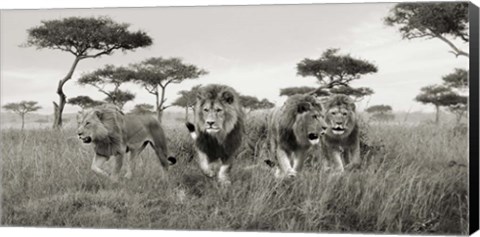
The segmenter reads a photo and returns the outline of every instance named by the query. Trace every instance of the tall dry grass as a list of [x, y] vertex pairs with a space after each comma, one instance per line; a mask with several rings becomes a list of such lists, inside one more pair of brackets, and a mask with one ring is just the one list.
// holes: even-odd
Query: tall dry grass
[[[56, 226], [79, 227], [228, 230], [290, 231], [301, 232], [347, 232], [467, 234], [468, 228], [468, 150], [468, 138], [464, 135], [455, 135], [448, 126], [425, 126], [409, 127], [400, 125], [364, 126], [364, 149], [375, 145], [376, 151], [367, 155], [361, 171], [334, 175], [321, 172], [316, 160], [312, 160], [301, 175], [294, 180], [286, 181], [275, 180], [269, 168], [263, 164], [261, 157], [251, 158], [260, 151], [243, 152], [232, 171], [232, 186], [227, 189], [220, 188], [213, 180], [203, 177], [192, 158], [194, 151], [186, 131], [180, 121], [173, 120], [166, 123], [169, 147], [177, 156], [179, 162], [169, 170], [168, 178], [162, 179], [160, 167], [152, 151], [148, 148], [138, 159], [133, 179], [113, 184], [90, 171], [90, 164], [93, 153], [90, 147], [79, 143], [75, 137], [74, 131], [28, 130], [22, 133], [18, 130], [5, 130], [1, 132], [2, 156], [2, 225], [25, 226]], [[249, 120], [247, 131], [249, 139], [254, 146], [244, 145], [257, 149], [263, 135], [261, 116], [253, 114]]]

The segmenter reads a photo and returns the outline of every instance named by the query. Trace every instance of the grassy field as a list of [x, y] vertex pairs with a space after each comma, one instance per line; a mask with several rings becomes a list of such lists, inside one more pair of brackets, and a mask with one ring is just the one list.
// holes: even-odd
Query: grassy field
[[[203, 177], [192, 158], [193, 154], [192, 144], [181, 121], [172, 119], [165, 124], [170, 150], [175, 153], [179, 162], [171, 168], [167, 179], [161, 179], [160, 167], [150, 148], [139, 157], [133, 179], [114, 184], [94, 174], [89, 168], [93, 152], [90, 147], [79, 143], [72, 129], [58, 132], [47, 129], [27, 130], [23, 133], [14, 129], [1, 130], [2, 204], [1, 225], [125, 228], [285, 231], [302, 232], [343, 232], [468, 234], [468, 137], [464, 134], [454, 134], [450, 126], [403, 126], [399, 124], [363, 126], [364, 143], [376, 149], [361, 152], [367, 155], [361, 171], [334, 175], [322, 172], [318, 160], [312, 159], [298, 179], [287, 181], [279, 181], [274, 179], [270, 169], [258, 157], [256, 161], [251, 154], [260, 154], [259, 150], [246, 152], [238, 158], [232, 172], [232, 187], [223, 190], [209, 179]], [[247, 135], [253, 141], [261, 140], [262, 131], [260, 122], [253, 117], [248, 124]], [[251, 147], [261, 147], [256, 143], [251, 143]]]

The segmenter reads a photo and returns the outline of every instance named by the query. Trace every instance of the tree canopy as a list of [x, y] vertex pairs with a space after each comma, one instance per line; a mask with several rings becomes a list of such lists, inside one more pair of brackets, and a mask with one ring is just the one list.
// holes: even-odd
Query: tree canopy
[[284, 88], [280, 89], [280, 96], [291, 96], [297, 94], [301, 94], [312, 93], [318, 96], [327, 96], [331, 94], [328, 91], [324, 90], [318, 90], [317, 88], [313, 87], [303, 86], [305, 87], [294, 87]]
[[385, 23], [390, 26], [398, 26], [403, 38], [409, 39], [420, 38], [427, 38], [425, 39], [437, 38], [448, 44], [456, 56], [469, 56], [469, 54], [456, 46], [447, 37], [459, 38], [465, 42], [469, 42], [468, 27], [468, 2], [410, 2], [408, 3], [397, 3], [391, 10], [389, 16], [385, 18]]
[[76, 96], [78, 97], [73, 97], [68, 99], [68, 103], [74, 105], [76, 105], [82, 108], [82, 110], [94, 107], [102, 104], [104, 102], [94, 100], [88, 96]]
[[198, 94], [198, 91], [201, 86], [202, 85], [198, 85], [193, 87], [189, 90], [182, 90], [177, 93], [180, 95], [172, 104], [172, 105], [181, 107], [186, 108], [192, 108], [195, 106], [197, 94]]
[[426, 104], [432, 104], [438, 106], [447, 106], [460, 103], [466, 103], [467, 98], [459, 95], [455, 93], [449, 88], [445, 86], [441, 85], [432, 85], [421, 88], [421, 93], [414, 98], [419, 102]]
[[372, 119], [378, 121], [389, 121], [394, 119], [395, 117], [393, 113], [392, 112], [392, 107], [388, 105], [373, 105], [366, 109], [365, 111], [370, 114]]
[[130, 113], [135, 114], [147, 114], [154, 113], [154, 106], [150, 104], [143, 103], [141, 104], [136, 104], [132, 110], [131, 109]]
[[468, 71], [464, 69], [462, 69], [456, 68], [454, 72], [446, 75], [442, 77], [443, 82], [446, 86], [457, 89], [464, 89], [468, 87]]
[[47, 20], [41, 21], [41, 25], [28, 29], [28, 33], [27, 46], [35, 46], [39, 49], [44, 48], [54, 49], [68, 52], [78, 57], [85, 58], [92, 58], [110, 54], [116, 50], [125, 51], [147, 46], [152, 45], [152, 40], [144, 31], [137, 31], [133, 32], [128, 30], [130, 25], [125, 23], [117, 23], [108, 17], [90, 17], [86, 18], [80, 17], [70, 17], [58, 20]]
[[265, 109], [272, 108], [276, 105], [275, 104], [271, 102], [264, 98], [265, 99], [259, 100], [257, 97], [245, 95], [240, 95], [240, 102], [243, 107], [249, 111], [250, 111], [261, 109]]
[[365, 111], [369, 113], [385, 113], [392, 112], [392, 107], [389, 105], [373, 105], [366, 109]]
[[125, 91], [117, 89], [119, 90], [110, 91], [110, 96], [107, 96], [104, 100], [109, 103], [115, 104], [116, 105], [121, 109], [123, 109], [124, 106], [127, 102], [132, 101], [135, 99], [135, 95], [129, 91]]

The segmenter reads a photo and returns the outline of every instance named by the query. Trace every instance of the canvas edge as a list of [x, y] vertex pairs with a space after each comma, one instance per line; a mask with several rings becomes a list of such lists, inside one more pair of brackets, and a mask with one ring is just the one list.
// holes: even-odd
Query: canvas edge
[[470, 103], [469, 136], [470, 142], [469, 157], [470, 161], [469, 172], [469, 207], [470, 211], [469, 216], [470, 217], [469, 224], [469, 233], [472, 234], [479, 229], [479, 148], [479, 69], [479, 8], [474, 3], [470, 2], [469, 5], [469, 18], [470, 42], [469, 41], [470, 48], [469, 50], [470, 54], [469, 63], [469, 91]]

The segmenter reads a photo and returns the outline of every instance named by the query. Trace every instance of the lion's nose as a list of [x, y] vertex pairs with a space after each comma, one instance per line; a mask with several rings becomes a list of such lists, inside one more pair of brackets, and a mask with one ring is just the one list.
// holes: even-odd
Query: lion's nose
[[318, 134], [316, 133], [309, 133], [308, 136], [309, 139], [312, 140], [318, 139]]
[[210, 126], [211, 126], [216, 122], [211, 121], [207, 121], [206, 123]]
[[338, 125], [342, 125], [344, 123], [340, 121], [339, 121], [335, 123]]

